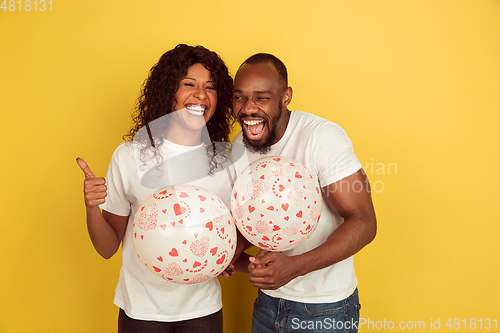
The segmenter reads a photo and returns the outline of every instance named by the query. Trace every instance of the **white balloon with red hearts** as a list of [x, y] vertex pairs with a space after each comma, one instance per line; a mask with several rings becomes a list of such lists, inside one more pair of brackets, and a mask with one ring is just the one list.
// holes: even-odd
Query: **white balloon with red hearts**
[[234, 185], [231, 198], [231, 204], [236, 226], [243, 236], [255, 246], [270, 251], [283, 251], [291, 249], [304, 242], [316, 228], [321, 215], [322, 203], [322, 197], [320, 188], [316, 179], [312, 174], [303, 164], [292, 159], [279, 156], [272, 156], [260, 159], [250, 164], [237, 178]]
[[175, 283], [188, 284], [200, 283], [212, 279], [225, 270], [230, 263], [235, 253], [237, 240], [236, 229], [231, 213], [221, 199], [203, 188], [188, 185], [166, 187], [153, 193], [141, 204], [136, 213], [133, 224], [133, 242], [137, 255], [147, 269], [167, 281]]

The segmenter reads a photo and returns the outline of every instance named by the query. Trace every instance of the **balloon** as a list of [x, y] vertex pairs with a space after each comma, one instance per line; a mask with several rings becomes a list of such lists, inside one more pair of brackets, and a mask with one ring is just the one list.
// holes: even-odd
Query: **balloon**
[[215, 277], [226, 269], [234, 255], [236, 248], [236, 228], [230, 212], [223, 202], [215, 195], [202, 188], [189, 185], [167, 187], [156, 191], [141, 204], [135, 216], [133, 226], [133, 242], [137, 255], [144, 265], [152, 272], [168, 281], [176, 283], [190, 284], [203, 282]]
[[273, 156], [260, 159], [250, 164], [235, 181], [231, 198], [231, 204], [236, 225], [243, 236], [254, 245], [263, 249], [271, 251], [282, 251], [291, 249], [299, 245], [307, 239], [315, 229], [320, 217], [322, 205], [322, 195], [317, 181], [306, 167], [297, 161], [288, 158], [277, 156]]

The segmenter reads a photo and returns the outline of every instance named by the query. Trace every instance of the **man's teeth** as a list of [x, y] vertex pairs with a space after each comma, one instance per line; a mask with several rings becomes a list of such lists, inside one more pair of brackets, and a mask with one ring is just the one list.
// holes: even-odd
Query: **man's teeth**
[[265, 120], [245, 120], [244, 123], [248, 126], [252, 125], [256, 125], [261, 123]]
[[191, 105], [186, 107], [186, 108], [188, 111], [188, 112], [196, 116], [203, 116], [204, 112], [206, 108], [205, 106], [197, 105]]

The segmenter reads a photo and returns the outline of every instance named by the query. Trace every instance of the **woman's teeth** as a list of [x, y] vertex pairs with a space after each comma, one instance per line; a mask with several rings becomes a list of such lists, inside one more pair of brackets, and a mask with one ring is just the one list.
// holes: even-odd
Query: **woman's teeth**
[[194, 115], [195, 116], [203, 116], [205, 111], [206, 107], [201, 105], [188, 105], [190, 106], [186, 106], [186, 108], [190, 114]]

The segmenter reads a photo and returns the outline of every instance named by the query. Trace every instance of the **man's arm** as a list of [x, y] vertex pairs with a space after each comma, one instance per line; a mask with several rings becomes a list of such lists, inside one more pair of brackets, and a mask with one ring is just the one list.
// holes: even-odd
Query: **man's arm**
[[369, 182], [363, 170], [361, 169], [355, 173], [339, 181], [323, 187], [323, 195], [327, 202], [340, 216], [344, 218], [344, 222], [330, 235], [326, 242], [311, 251], [295, 256], [287, 256], [277, 252], [270, 252], [261, 250], [255, 258], [250, 258], [251, 264], [249, 265], [250, 279], [254, 286], [263, 289], [277, 289], [297, 277], [324, 268], [348, 258], [356, 253], [373, 240], [376, 234], [376, 218], [372, 201]]

